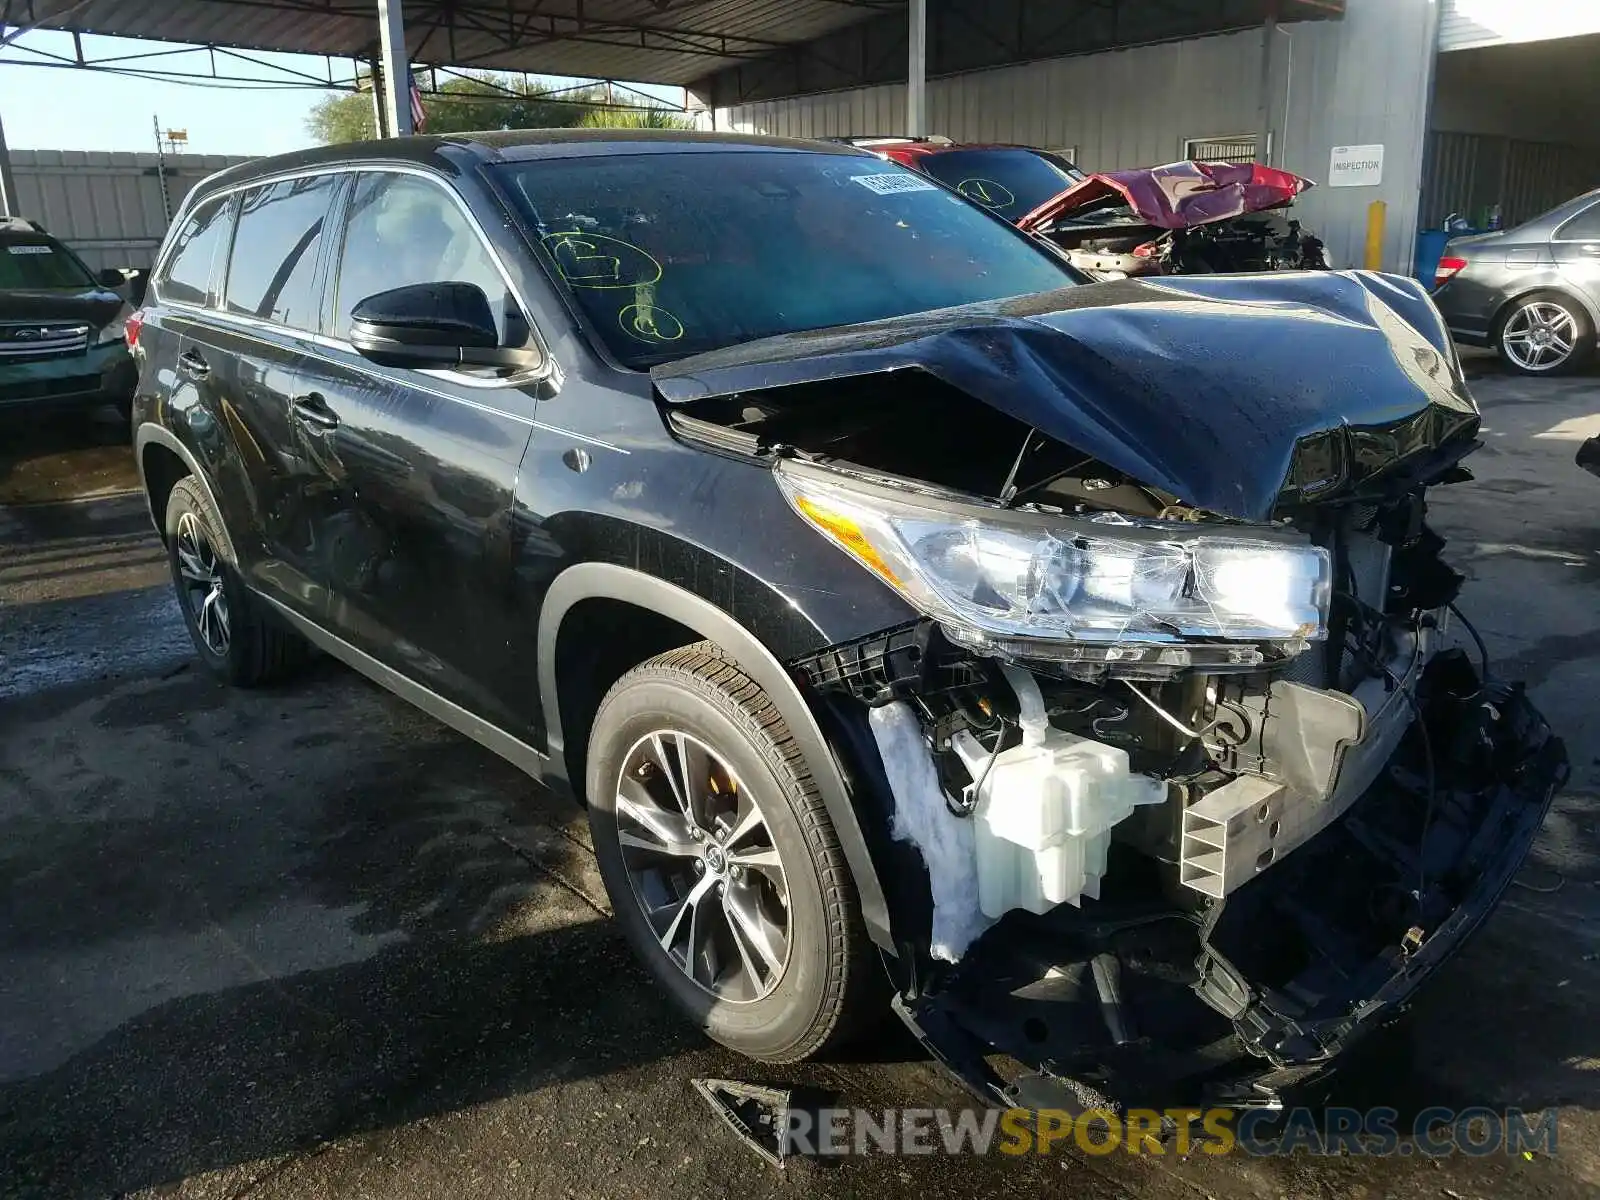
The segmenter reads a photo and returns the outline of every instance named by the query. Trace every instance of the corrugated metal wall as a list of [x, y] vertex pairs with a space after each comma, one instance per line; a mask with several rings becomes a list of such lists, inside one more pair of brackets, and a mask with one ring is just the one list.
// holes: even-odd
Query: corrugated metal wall
[[[127, 266], [149, 268], [167, 226], [155, 153], [13, 150], [11, 156], [18, 195], [19, 214], [39, 222], [78, 252], [92, 269]], [[189, 190], [208, 175], [247, 158], [217, 155], [168, 155], [165, 183], [171, 210], [175, 213]]]
[[1441, 52], [1501, 43], [1503, 39], [1499, 34], [1475, 21], [1462, 10], [1456, 0], [1443, 0], [1439, 41]]
[[1600, 32], [1600, 4], [1593, 0], [1467, 0], [1442, 0], [1439, 49], [1448, 51], [1503, 44], [1507, 42], [1580, 35]]
[[[1248, 32], [1107, 53], [1064, 58], [929, 81], [928, 129], [962, 142], [1005, 141], [1048, 147], [1076, 147], [1080, 165], [1089, 170], [1109, 170], [1181, 158], [1186, 139], [1224, 137], [1251, 132], [1259, 120], [1257, 105], [1261, 34]], [[716, 110], [716, 128], [804, 137], [898, 132], [904, 127], [904, 85], [885, 85]]]
[[1447, 216], [1458, 213], [1474, 225], [1482, 225], [1489, 205], [1500, 204], [1503, 225], [1508, 228], [1526, 221], [1569, 198], [1600, 185], [1600, 148], [1545, 143], [1472, 133], [1434, 132], [1430, 136], [1423, 178], [1420, 218], [1424, 228], [1440, 228]]
[[[1333, 146], [1375, 144], [1386, 146], [1382, 186], [1314, 189], [1297, 203], [1304, 222], [1326, 240], [1331, 261], [1344, 266], [1362, 263], [1368, 207], [1376, 199], [1387, 204], [1383, 262], [1389, 270], [1411, 270], [1428, 101], [1431, 92], [1439, 10], [1435, 0], [1349, 0], [1341, 21], [1289, 23], [1275, 35], [1269, 95], [1274, 138], [1273, 162], [1315, 180], [1326, 179]], [[1052, 147], [1077, 146], [1080, 165], [1091, 171], [1150, 165], [1181, 157], [1185, 139], [1226, 137], [1254, 132], [1259, 127], [1261, 32], [1248, 32], [1053, 60], [932, 80], [928, 83], [929, 131], [964, 141], [999, 140]], [[799, 136], [895, 132], [903, 128], [903, 85], [889, 85], [718, 109], [716, 128]]]

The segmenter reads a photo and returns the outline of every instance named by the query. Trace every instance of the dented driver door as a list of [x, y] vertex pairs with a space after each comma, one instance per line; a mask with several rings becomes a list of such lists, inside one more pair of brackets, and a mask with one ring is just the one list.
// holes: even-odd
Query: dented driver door
[[339, 504], [328, 508], [321, 541], [329, 592], [329, 631], [448, 702], [523, 739], [508, 667], [513, 640], [527, 636], [512, 610], [509, 585], [510, 504], [519, 463], [533, 429], [534, 395], [513, 381], [459, 373], [378, 366], [357, 354], [347, 341], [351, 308], [367, 295], [425, 280], [457, 280], [482, 286], [515, 341], [521, 321], [502, 278], [452, 193], [439, 181], [402, 173], [362, 172], [350, 191], [337, 277], [329, 282], [324, 335], [302, 375], [296, 409]]

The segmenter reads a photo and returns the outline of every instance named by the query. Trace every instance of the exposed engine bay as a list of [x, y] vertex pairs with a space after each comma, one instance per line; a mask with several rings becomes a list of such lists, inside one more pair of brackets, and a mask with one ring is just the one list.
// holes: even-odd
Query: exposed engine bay
[[[1455, 605], [1462, 582], [1427, 521], [1428, 489], [1464, 478], [1478, 423], [1446, 335], [1413, 284], [1359, 275], [1284, 276], [1280, 300], [1298, 353], [1328, 365], [1327, 392], [1256, 394], [1247, 368], [1233, 383], [1187, 369], [1232, 296], [1226, 280], [1102, 285], [1059, 294], [1055, 305], [865, 326], [803, 356], [773, 344], [692, 359], [656, 379], [679, 435], [769, 460], [796, 514], [907, 599], [913, 619], [794, 660], [790, 667], [832, 719], [864, 790], [893, 797], [888, 846], [902, 938], [899, 1010], [929, 1048], [988, 1100], [1039, 1107], [1167, 1103], [1276, 1104], [1366, 1030], [1394, 1018], [1419, 980], [1486, 916], [1522, 860], [1566, 769], [1565, 751], [1517, 685], [1495, 680], [1482, 642]], [[1163, 345], [1116, 322], [1117, 305], [1175, 300]]]
[[[1565, 752], [1517, 686], [1491, 681], [1459, 647], [1436, 651], [1433, 615], [1397, 612], [1345, 635], [1360, 679], [1349, 692], [1295, 680], [1324, 669], [1316, 660], [1273, 671], [1138, 683], [1110, 672], [1100, 684], [1064, 678], [1055, 667], [1029, 663], [1052, 730], [1125, 752], [1131, 774], [1165, 784], [1158, 802], [1141, 804], [1103, 835], [1079, 839], [1098, 866], [1081, 893], [1059, 904], [987, 912], [982, 858], [971, 872], [896, 809], [897, 837], [909, 829], [930, 874], [929, 955], [920, 959], [902, 1006], [924, 1040], [986, 1098], [1009, 1104], [1115, 1108], [1178, 1099], [1192, 1104], [1276, 1104], [1284, 1091], [1313, 1076], [1362, 1031], [1397, 1016], [1416, 981], [1484, 917], [1519, 865], [1565, 772]], [[974, 781], [1023, 735], [997, 664], [968, 657], [926, 624], [890, 633], [879, 645], [840, 647], [796, 665], [819, 689], [859, 704], [901, 693], [868, 717], [902, 704], [910, 709], [939, 781], [943, 810], [925, 804], [918, 821], [972, 826], [972, 836], [935, 835], [969, 848], [987, 814], [974, 805]], [[1353, 649], [1365, 635], [1389, 643], [1387, 663]], [[1006, 1071], [988, 1061], [991, 1046], [1036, 1070]], [[976, 766], [957, 749], [964, 733], [988, 750]], [[878, 738], [891, 788], [898, 786], [892, 744]], [[952, 956], [951, 932], [974, 940]]]
[[1086, 177], [1018, 220], [1018, 227], [1043, 237], [1064, 251], [1073, 265], [1096, 280], [1148, 276], [1328, 269], [1324, 243], [1286, 213], [1294, 198], [1313, 186], [1311, 181], [1285, 171], [1252, 163], [1185, 161], [1152, 168], [1101, 173]]
[[1074, 267], [1099, 280], [1144, 276], [1328, 269], [1324, 243], [1297, 220], [1278, 212], [1258, 213], [1186, 229], [1163, 230], [1143, 222], [1129, 209], [1111, 209], [1051, 223], [1039, 232], [1064, 251]]

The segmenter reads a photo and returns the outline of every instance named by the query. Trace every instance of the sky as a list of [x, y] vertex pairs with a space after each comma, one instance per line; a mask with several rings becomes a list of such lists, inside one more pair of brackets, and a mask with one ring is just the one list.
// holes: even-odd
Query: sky
[[[265, 155], [287, 152], [313, 143], [306, 129], [306, 116], [326, 91], [318, 89], [241, 89], [121, 76], [105, 72], [26, 65], [47, 62], [37, 51], [72, 57], [71, 35], [35, 30], [0, 50], [0, 116], [7, 144], [14, 149], [149, 151], [155, 150], [154, 119], [164, 128], [188, 131], [187, 152], [201, 154]], [[85, 35], [82, 40], [87, 59], [175, 50], [174, 44]], [[134, 61], [125, 66], [198, 75], [210, 70], [204, 50]], [[253, 56], [289, 69], [326, 79], [327, 63], [320, 57], [262, 53]], [[287, 75], [218, 54], [218, 70], [263, 81], [290, 79]], [[643, 89], [675, 104], [681, 103], [681, 89], [655, 87]], [[334, 60], [334, 79], [349, 81], [353, 71], [350, 60]]]

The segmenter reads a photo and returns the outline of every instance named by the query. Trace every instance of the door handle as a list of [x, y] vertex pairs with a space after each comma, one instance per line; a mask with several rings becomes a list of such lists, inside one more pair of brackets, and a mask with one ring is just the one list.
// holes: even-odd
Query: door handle
[[311, 392], [294, 398], [291, 405], [294, 415], [305, 423], [323, 429], [334, 429], [340, 424], [340, 418], [327, 404], [325, 397], [317, 392]]
[[180, 357], [177, 364], [179, 373], [194, 380], [205, 379], [210, 373], [210, 367], [204, 358], [196, 351], [191, 349], [183, 353]]

